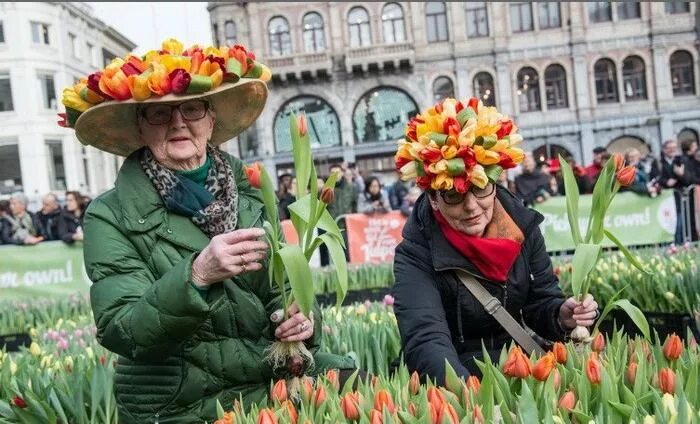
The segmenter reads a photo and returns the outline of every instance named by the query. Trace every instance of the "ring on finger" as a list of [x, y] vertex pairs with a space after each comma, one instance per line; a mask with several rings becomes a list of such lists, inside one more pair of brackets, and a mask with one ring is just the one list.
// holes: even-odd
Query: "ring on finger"
[[241, 266], [243, 272], [246, 272], [247, 270], [246, 266], [247, 264], [245, 263], [243, 263], [239, 266]]
[[305, 331], [308, 327], [308, 321], [304, 321], [306, 322], [301, 323], [299, 327], [300, 332], [301, 332]]
[[239, 255], [241, 265], [245, 266], [244, 265], [248, 262], [245, 259], [244, 255], [242, 254]]

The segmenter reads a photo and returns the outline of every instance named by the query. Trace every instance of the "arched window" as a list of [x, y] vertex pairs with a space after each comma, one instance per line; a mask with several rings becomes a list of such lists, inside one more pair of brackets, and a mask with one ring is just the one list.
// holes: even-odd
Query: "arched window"
[[360, 143], [396, 140], [404, 136], [405, 127], [411, 117], [415, 116], [418, 112], [418, 107], [415, 101], [403, 91], [392, 87], [382, 87], [373, 89], [364, 94], [357, 103], [353, 112], [353, 129], [356, 142]]
[[448, 41], [449, 37], [448, 25], [446, 7], [444, 2], [429, 2], [425, 4], [427, 38], [427, 42]]
[[274, 125], [274, 132], [275, 150], [278, 152], [292, 151], [291, 140], [289, 133], [289, 116], [293, 113], [299, 116], [302, 112], [306, 115], [308, 127], [308, 133], [310, 137], [312, 148], [335, 146], [341, 145], [341, 136], [339, 119], [337, 114], [333, 108], [323, 99], [315, 96], [301, 96], [288, 101], [278, 112], [275, 118]]
[[383, 35], [385, 43], [397, 43], [405, 41], [406, 39], [404, 20], [404, 13], [402, 7], [397, 3], [388, 3], [383, 7], [382, 14]]
[[692, 55], [688, 51], [682, 50], [672, 53], [670, 60], [670, 67], [673, 92], [673, 96], [691, 95], [695, 95], [694, 67]]
[[433, 90], [434, 100], [436, 103], [444, 99], [449, 97], [454, 98], [455, 96], [453, 83], [451, 79], [445, 76], [441, 76], [436, 78], [433, 84]]
[[242, 159], [260, 156], [263, 154], [258, 138], [258, 134], [255, 124], [246, 130], [237, 137], [238, 141], [239, 153]]
[[610, 103], [619, 102], [615, 64], [609, 59], [599, 59], [594, 66], [594, 73], [596, 92], [597, 103]]
[[545, 92], [547, 105], [548, 109], [568, 108], [568, 102], [566, 72], [564, 68], [561, 65], [555, 64], [547, 67], [544, 74], [545, 82]]
[[304, 15], [302, 24], [303, 28], [303, 37], [305, 49], [305, 52], [309, 53], [318, 52], [325, 50], [325, 46], [324, 22], [322, 17], [319, 13], [311, 12]]
[[350, 42], [351, 47], [359, 47], [371, 45], [371, 34], [369, 16], [367, 10], [360, 6], [354, 7], [349, 11], [348, 18], [348, 23]]
[[492, 75], [487, 72], [478, 72], [473, 79], [473, 95], [482, 101], [485, 106], [496, 106], [494, 83]]
[[560, 155], [564, 158], [575, 156], [568, 149], [560, 145], [556, 144], [551, 144], [547, 142], [545, 144], [540, 146], [532, 151], [533, 157], [537, 163], [543, 162], [549, 159], [558, 159]]
[[541, 104], [539, 82], [539, 78], [536, 70], [530, 67], [525, 67], [520, 70], [517, 75], [517, 92], [520, 108], [520, 112], [529, 112], [541, 110]]
[[225, 42], [227, 46], [232, 46], [230, 45], [236, 44], [237, 38], [237, 33], [236, 26], [234, 22], [230, 20], [226, 21], [224, 26], [225, 38]]
[[627, 150], [631, 148], [635, 148], [641, 153], [642, 157], [648, 154], [650, 151], [649, 145], [643, 140], [635, 136], [623, 135], [613, 140], [606, 146], [606, 150], [610, 153], [618, 153], [624, 155]]
[[289, 26], [287, 19], [278, 15], [270, 20], [268, 26], [268, 32], [270, 43], [270, 51], [272, 56], [280, 56], [292, 54], [292, 47]]
[[646, 81], [645, 72], [645, 66], [643, 60], [637, 56], [631, 56], [626, 58], [623, 62], [622, 73], [623, 71], [623, 82], [626, 100], [642, 100], [647, 99]]
[[685, 128], [679, 132], [677, 138], [679, 144], [686, 140], [698, 142], [699, 141], [698, 134], [695, 130], [689, 128]]

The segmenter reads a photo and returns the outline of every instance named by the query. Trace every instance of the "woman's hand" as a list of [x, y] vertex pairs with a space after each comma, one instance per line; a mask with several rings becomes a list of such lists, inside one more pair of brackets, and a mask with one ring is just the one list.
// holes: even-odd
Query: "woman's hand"
[[264, 230], [259, 228], [251, 228], [238, 230], [214, 236], [209, 243], [193, 262], [191, 281], [199, 287], [206, 287], [212, 284], [248, 272], [262, 270], [261, 262], [267, 255], [268, 243], [257, 240], [265, 234]]
[[[282, 342], [290, 342], [303, 341], [312, 337], [314, 332], [314, 328], [313, 311], [308, 318], [300, 312], [296, 303], [292, 303], [288, 310], [290, 318], [280, 324], [275, 332], [275, 337]], [[276, 323], [280, 321], [284, 317], [281, 309], [272, 314], [271, 320]]]
[[572, 329], [578, 326], [589, 327], [593, 325], [598, 315], [598, 304], [589, 293], [584, 299], [582, 303], [578, 301], [573, 297], [568, 298], [561, 306], [559, 316], [562, 326], [568, 329]]

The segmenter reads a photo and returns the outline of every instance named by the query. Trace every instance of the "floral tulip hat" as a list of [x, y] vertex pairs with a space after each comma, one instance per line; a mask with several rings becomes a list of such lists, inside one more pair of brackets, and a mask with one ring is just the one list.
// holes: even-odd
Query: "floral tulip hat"
[[414, 179], [420, 188], [442, 191], [454, 190], [461, 193], [467, 192], [472, 185], [483, 188], [491, 181], [495, 183], [503, 170], [513, 168], [524, 160], [524, 151], [518, 147], [523, 139], [514, 123], [507, 117], [498, 112], [495, 107], [487, 107], [475, 98], [461, 101], [451, 98], [447, 98], [413, 118], [407, 126], [405, 139], [399, 140], [395, 163], [403, 181]]
[[218, 145], [236, 136], [252, 125], [262, 111], [267, 98], [267, 87], [265, 83], [271, 76], [270, 69], [255, 60], [255, 55], [240, 45], [204, 48], [195, 45], [185, 50], [183, 45], [175, 39], [169, 39], [163, 42], [160, 50], [153, 50], [140, 57], [132, 54], [114, 60], [102, 70], [89, 75], [63, 91], [62, 102], [66, 109], [65, 114], [60, 114], [59, 126], [74, 128], [80, 142], [114, 154], [125, 156], [142, 147], [137, 126], [137, 115], [140, 104], [160, 102], [180, 102], [191, 99], [200, 98], [207, 100], [217, 116], [210, 143]]

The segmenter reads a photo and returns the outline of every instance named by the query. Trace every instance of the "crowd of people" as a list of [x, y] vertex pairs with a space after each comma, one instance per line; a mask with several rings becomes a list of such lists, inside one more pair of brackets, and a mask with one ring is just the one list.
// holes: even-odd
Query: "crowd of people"
[[83, 233], [82, 229], [84, 212], [90, 199], [76, 191], [66, 191], [63, 206], [57, 196], [52, 193], [44, 195], [41, 200], [41, 208], [36, 212], [28, 211], [29, 199], [25, 194], [20, 192], [12, 194], [9, 200], [0, 200], [0, 244], [7, 245], [33, 245], [46, 241], [62, 241], [68, 244], [83, 240]]

